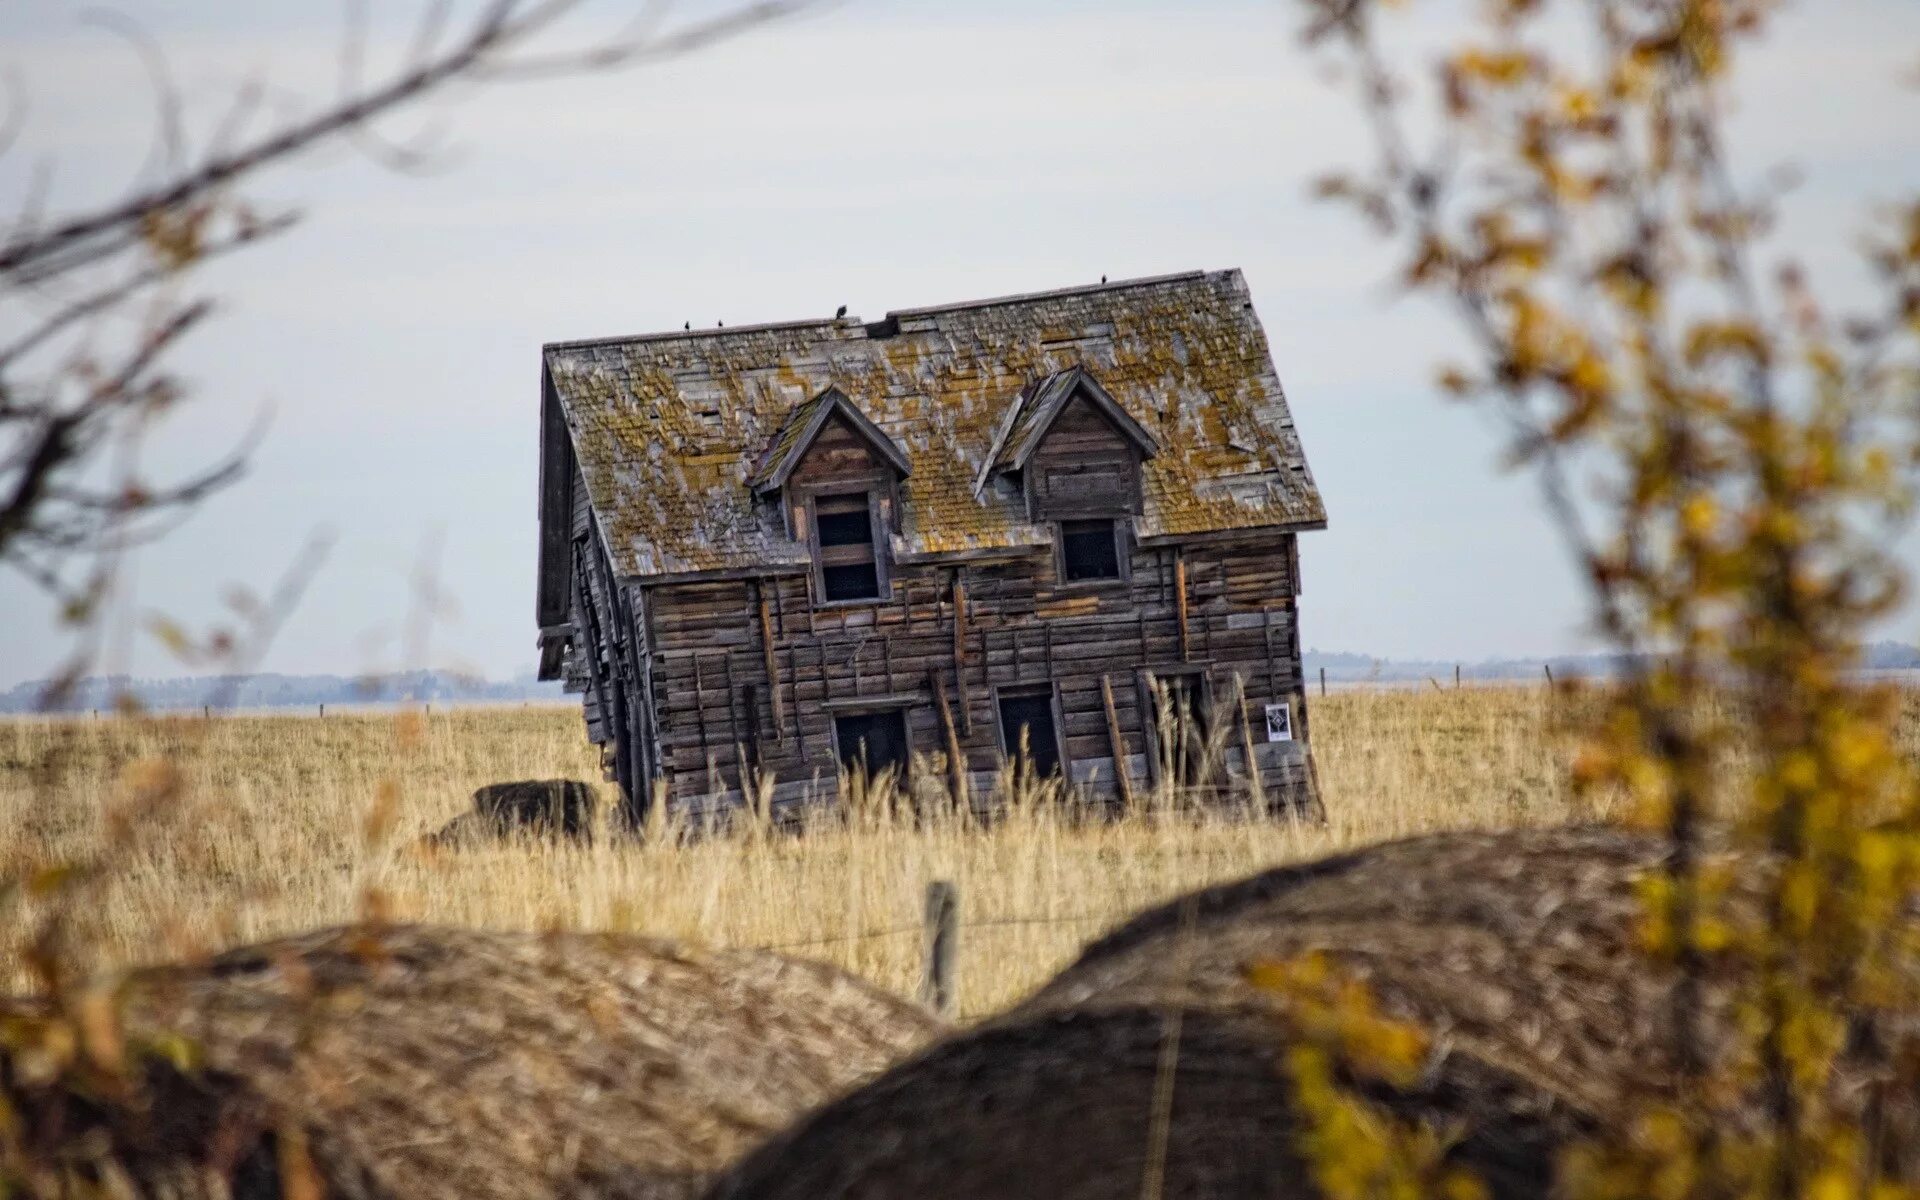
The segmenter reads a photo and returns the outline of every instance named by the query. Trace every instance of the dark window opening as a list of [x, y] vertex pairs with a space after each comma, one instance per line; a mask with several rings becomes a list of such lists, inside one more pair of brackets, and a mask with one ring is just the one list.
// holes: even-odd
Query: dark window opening
[[883, 595], [883, 581], [869, 495], [863, 492], [817, 497], [814, 503], [813, 545], [818, 572], [819, 596], [825, 601], [834, 602], [876, 599]]
[[865, 504], [865, 496], [859, 496], [861, 507], [850, 511], [829, 511], [825, 506], [827, 502], [823, 501], [823, 509], [818, 516], [818, 539], [822, 547], [872, 544], [871, 515]]
[[903, 781], [910, 761], [904, 710], [895, 709], [877, 712], [841, 715], [834, 718], [837, 757], [841, 768], [849, 773], [863, 773], [869, 780], [892, 770], [896, 782]]
[[1116, 520], [1066, 520], [1060, 523], [1061, 554], [1064, 579], [1069, 582], [1120, 579], [1121, 569]]
[[869, 563], [835, 566], [823, 566], [821, 575], [824, 598], [830, 601], [869, 599], [879, 597], [878, 573], [875, 564]]
[[1038, 779], [1059, 773], [1062, 765], [1051, 693], [1029, 695], [1003, 696], [999, 699], [1000, 725], [1003, 749], [1008, 760], [1016, 760], [1024, 753], [1028, 770]]

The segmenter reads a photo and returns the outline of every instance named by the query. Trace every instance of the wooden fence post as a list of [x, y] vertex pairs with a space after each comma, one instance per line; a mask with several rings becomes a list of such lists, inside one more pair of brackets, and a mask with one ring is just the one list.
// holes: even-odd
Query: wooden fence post
[[1543, 664], [1547, 683], [1552, 687], [1554, 680], [1550, 663]]
[[925, 931], [926, 961], [922, 992], [922, 1001], [941, 1017], [951, 1017], [955, 1010], [954, 965], [958, 933], [958, 891], [950, 881], [936, 880], [928, 884], [925, 901]]
[[1325, 697], [1327, 693], [1327, 689], [1326, 670], [1324, 666], [1319, 668], [1319, 672], [1320, 694]]
[[1461, 668], [1460, 664], [1456, 663], [1454, 673], [1456, 690], [1461, 686]]

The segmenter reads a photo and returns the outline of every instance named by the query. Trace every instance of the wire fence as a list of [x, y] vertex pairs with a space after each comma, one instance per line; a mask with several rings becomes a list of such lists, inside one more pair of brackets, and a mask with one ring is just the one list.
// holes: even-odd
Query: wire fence
[[1003, 928], [1076, 926], [1081, 928], [1109, 924], [1115, 919], [1113, 913], [1078, 913], [1041, 916], [998, 916], [963, 922], [959, 916], [959, 889], [948, 880], [935, 880], [927, 886], [925, 914], [922, 921], [817, 938], [760, 945], [756, 949], [774, 951], [818, 950], [911, 935], [921, 936], [925, 959], [921, 991], [922, 999], [943, 1016], [953, 1016], [955, 989], [953, 976], [959, 936], [964, 931]]
[[[777, 951], [825, 948], [911, 934], [928, 934], [927, 926], [923, 922], [814, 939], [758, 945], [755, 949]], [[1109, 922], [1114, 919], [1112, 914], [1077, 914], [1049, 917], [1005, 917], [959, 922], [959, 929], [966, 930], [997, 927], [1039, 926], [1068, 924], [1085, 925]]]

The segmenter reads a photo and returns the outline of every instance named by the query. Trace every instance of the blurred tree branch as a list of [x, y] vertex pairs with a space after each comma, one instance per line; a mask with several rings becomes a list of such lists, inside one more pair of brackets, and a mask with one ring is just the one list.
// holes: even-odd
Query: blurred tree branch
[[[154, 484], [140, 474], [138, 446], [153, 426], [184, 399], [185, 387], [167, 367], [171, 351], [213, 312], [211, 300], [186, 294], [194, 270], [288, 230], [296, 214], [259, 212], [241, 193], [249, 182], [300, 154], [330, 143], [348, 143], [392, 169], [417, 169], [433, 159], [426, 143], [394, 143], [378, 133], [377, 122], [459, 81], [488, 82], [624, 69], [688, 53], [804, 8], [809, 0], [755, 0], [691, 22], [671, 24], [666, 2], [645, 3], [626, 29], [579, 44], [562, 44], [562, 21], [585, 7], [583, 0], [487, 0], [465, 17], [450, 0], [430, 0], [413, 27], [402, 63], [377, 79], [366, 78], [366, 19], [363, 3], [349, 5], [339, 62], [339, 97], [320, 108], [255, 132], [266, 89], [258, 80], [243, 83], [197, 153], [191, 146], [184, 109], [163, 49], [147, 31], [122, 13], [91, 14], [85, 19], [124, 38], [136, 50], [150, 83], [155, 129], [150, 157], [127, 194], [51, 215], [44, 212], [50, 170], [36, 171], [13, 219], [0, 224], [0, 322], [12, 332], [0, 346], [0, 562], [59, 596], [71, 621], [89, 620], [120, 548], [153, 536], [243, 471], [252, 440], [184, 479]], [[14, 147], [28, 116], [24, 89], [9, 75], [9, 101], [0, 124], [0, 156]]]
[[[1768, 246], [1781, 173], [1741, 182], [1725, 150], [1733, 62], [1772, 20], [1777, 0], [1490, 0], [1450, 43], [1425, 94], [1392, 73], [1377, 19], [1392, 0], [1305, 0], [1308, 41], [1348, 66], [1375, 142], [1371, 166], [1321, 181], [1321, 195], [1346, 201], [1400, 251], [1403, 286], [1437, 300], [1459, 321], [1461, 359], [1438, 373], [1443, 392], [1496, 410], [1510, 428], [1509, 461], [1532, 468], [1586, 584], [1596, 628], [1619, 651], [1624, 680], [1589, 733], [1575, 781], [1617, 790], [1669, 838], [1665, 872], [1647, 886], [1650, 957], [1671, 969], [1670, 1064], [1689, 1094], [1648, 1098], [1569, 1164], [1565, 1195], [1801, 1196], [1891, 1193], [1914, 1178], [1888, 1162], [1916, 1152], [1877, 1145], [1873, 1112], [1846, 1083], [1848, 1064], [1913, 1094], [1915, 1043], [1876, 1024], [1875, 1012], [1912, 1013], [1920, 888], [1920, 778], [1895, 752], [1890, 697], [1855, 678], [1861, 635], [1896, 608], [1909, 579], [1896, 545], [1920, 495], [1920, 201], [1908, 196], [1880, 221], [1868, 250], [1873, 307], [1838, 320], [1826, 314], [1803, 269]], [[1756, 921], [1731, 917], [1707, 847], [1714, 835], [1754, 851], [1765, 906]], [[1726, 968], [1748, 973], [1736, 1047], [1714, 1046], [1700, 980]], [[1733, 745], [1753, 755], [1751, 776], [1725, 770]], [[1742, 1104], [1763, 1115], [1757, 1124], [1736, 1120]]]

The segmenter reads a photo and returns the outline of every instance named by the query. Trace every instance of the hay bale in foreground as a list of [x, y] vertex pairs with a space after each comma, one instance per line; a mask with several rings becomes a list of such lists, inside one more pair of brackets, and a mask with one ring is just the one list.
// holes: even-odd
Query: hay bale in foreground
[[[975, 1031], [941, 1044], [819, 1112], [751, 1155], [715, 1185], [709, 1200], [841, 1198], [1131, 1200], [1141, 1194], [1155, 1139], [1154, 1088], [1177, 1015], [1177, 1058], [1160, 1195], [1167, 1197], [1303, 1197], [1317, 1194], [1295, 1142], [1299, 1127], [1283, 1068], [1287, 1031], [1273, 996], [1248, 984], [1247, 966], [1322, 951], [1340, 970], [1367, 980], [1383, 1008], [1432, 1032], [1432, 1055], [1422, 1080], [1404, 1092], [1374, 1082], [1357, 1088], [1403, 1117], [1459, 1132], [1450, 1156], [1504, 1198], [1547, 1194], [1558, 1149], [1597, 1128], [1631, 1084], [1665, 1081], [1668, 988], [1635, 947], [1636, 882], [1660, 861], [1658, 840], [1608, 828], [1427, 836], [1267, 873], [1147, 912], [1100, 940], [1029, 1001]], [[1723, 1021], [1732, 986], [1718, 979], [1707, 988], [1715, 1026]]]
[[151, 1195], [279, 1197], [288, 1142], [301, 1142], [332, 1200], [592, 1196], [645, 1198], [686, 1196], [743, 1149], [931, 1039], [937, 1024], [919, 1009], [828, 966], [752, 951], [696, 952], [659, 940], [606, 935], [501, 933], [399, 926], [378, 932], [343, 928], [234, 951], [203, 964], [140, 970], [124, 982], [124, 1023], [132, 1044], [178, 1034], [200, 1062], [191, 1075], [155, 1066], [143, 1116], [97, 1110], [72, 1096], [16, 1095], [39, 1120], [63, 1102], [69, 1119], [92, 1120], [110, 1141], [105, 1152]]

